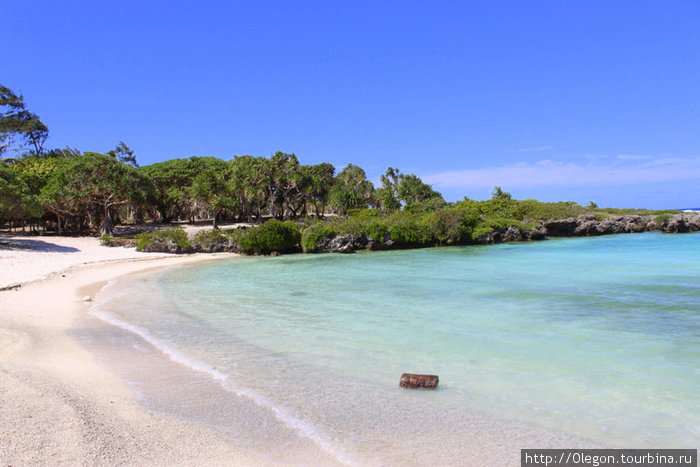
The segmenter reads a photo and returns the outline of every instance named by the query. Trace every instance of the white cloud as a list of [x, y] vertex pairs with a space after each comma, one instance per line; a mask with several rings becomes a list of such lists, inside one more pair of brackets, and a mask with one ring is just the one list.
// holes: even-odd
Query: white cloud
[[527, 147], [518, 149], [517, 152], [538, 152], [548, 150], [553, 148], [550, 146], [537, 146], [535, 147]]
[[618, 161], [619, 160], [649, 160], [654, 158], [651, 156], [637, 155], [633, 155], [621, 154], [617, 156]]
[[543, 186], [582, 186], [605, 185], [625, 185], [700, 179], [700, 157], [688, 158], [648, 158], [647, 156], [633, 157], [623, 155], [585, 163], [542, 160], [534, 163], [525, 162], [495, 167], [449, 171], [425, 175], [423, 179], [437, 189], [456, 188], [489, 188], [495, 186], [501, 186], [509, 188]]

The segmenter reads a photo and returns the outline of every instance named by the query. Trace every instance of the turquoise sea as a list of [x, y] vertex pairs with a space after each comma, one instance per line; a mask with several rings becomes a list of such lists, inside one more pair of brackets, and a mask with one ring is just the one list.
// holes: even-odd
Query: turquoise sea
[[[589, 238], [558, 239], [541, 242], [366, 253], [234, 258], [133, 276], [110, 285], [101, 292], [91, 313], [138, 335], [173, 360], [197, 370], [225, 389], [220, 397], [243, 397], [274, 414], [274, 418], [342, 461], [361, 464], [424, 463], [435, 459], [455, 465], [478, 450], [500, 450], [507, 457], [521, 448], [576, 447], [696, 448], [700, 437], [700, 412], [697, 395], [700, 384], [700, 234], [642, 233]], [[439, 390], [408, 390], [397, 387], [402, 372], [439, 374]], [[226, 423], [211, 421], [219, 401], [211, 401], [211, 407], [200, 409], [194, 420], [226, 431]], [[274, 452], [274, 447], [259, 445], [260, 451]], [[229, 423], [257, 423], [253, 420], [238, 419]]]

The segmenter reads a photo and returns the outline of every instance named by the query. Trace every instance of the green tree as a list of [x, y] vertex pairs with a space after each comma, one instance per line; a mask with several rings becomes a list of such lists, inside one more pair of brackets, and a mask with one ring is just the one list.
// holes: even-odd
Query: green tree
[[43, 153], [43, 147], [48, 135], [48, 127], [41, 121], [37, 115], [27, 110], [22, 95], [18, 95], [8, 88], [0, 84], [0, 156], [11, 149], [20, 150], [25, 147], [29, 147], [32, 153], [38, 155]]
[[407, 206], [416, 203], [422, 203], [432, 199], [436, 199], [444, 202], [441, 194], [433, 189], [430, 185], [426, 184], [417, 176], [413, 174], [404, 174], [401, 177], [397, 190], [399, 199]]
[[512, 195], [508, 192], [503, 191], [500, 186], [495, 186], [492, 193], [492, 200], [510, 200], [512, 199]]
[[196, 176], [193, 182], [192, 191], [193, 197], [200, 203], [199, 207], [208, 210], [213, 219], [213, 228], [218, 230], [218, 219], [225, 210], [232, 211], [237, 207], [237, 200], [234, 196], [233, 191], [233, 186], [229, 180], [230, 167], [223, 161], [216, 159], [207, 162], [207, 167]]
[[44, 189], [42, 194], [47, 208], [59, 216], [67, 214], [89, 218], [92, 225], [100, 225], [101, 233], [112, 234], [114, 213], [118, 207], [130, 203], [139, 203], [143, 202], [149, 190], [149, 180], [134, 168], [107, 155], [90, 152], [73, 159], [55, 174]]
[[234, 195], [238, 200], [239, 213], [242, 220], [252, 222], [254, 216], [256, 220], [260, 219], [263, 207], [266, 203], [267, 195], [267, 159], [261, 157], [247, 156], [237, 156], [227, 163], [230, 165], [230, 181]]
[[297, 157], [293, 154], [289, 154], [278, 151], [270, 157], [264, 167], [264, 171], [266, 178], [266, 185], [268, 193], [269, 213], [272, 217], [281, 218], [288, 217], [291, 205], [291, 199], [290, 194], [297, 189], [301, 180], [300, 167]]
[[186, 159], [173, 159], [147, 166], [140, 167], [136, 169], [150, 179], [153, 185], [152, 197], [150, 202], [161, 221], [165, 223], [184, 218], [192, 218], [197, 210], [196, 201], [192, 194], [192, 186], [195, 179], [208, 165], [217, 164], [211, 160], [225, 162], [213, 157], [191, 157]]
[[308, 194], [310, 202], [313, 204], [316, 217], [323, 218], [325, 211], [334, 182], [334, 175], [335, 169], [333, 165], [329, 163], [321, 163], [310, 166], [303, 166], [308, 178]]
[[40, 216], [41, 210], [37, 197], [31, 190], [22, 173], [18, 172], [0, 163], [0, 219], [9, 220], [25, 220]]
[[386, 173], [380, 177], [382, 186], [376, 190], [374, 196], [379, 208], [391, 211], [395, 211], [401, 209], [401, 203], [399, 199], [398, 188], [401, 178], [399, 169], [388, 167]]
[[107, 152], [106, 154], [120, 161], [131, 165], [135, 167], [139, 167], [133, 150], [129, 147], [122, 141], [120, 141], [116, 148]]
[[349, 163], [336, 177], [335, 183], [331, 191], [329, 198], [330, 205], [342, 214], [347, 214], [349, 209], [366, 208], [373, 202], [373, 195], [374, 189], [372, 183], [368, 181], [364, 170], [358, 166]]

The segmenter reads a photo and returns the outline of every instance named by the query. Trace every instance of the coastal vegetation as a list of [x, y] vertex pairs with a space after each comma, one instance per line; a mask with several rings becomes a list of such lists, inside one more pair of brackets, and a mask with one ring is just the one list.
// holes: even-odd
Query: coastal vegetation
[[[0, 85], [0, 152], [17, 156], [3, 158], [0, 167], [0, 223], [35, 232], [53, 231], [62, 234], [101, 234], [103, 245], [124, 244], [113, 236], [115, 224], [175, 226], [143, 233], [133, 239], [139, 250], [184, 252], [228, 249], [253, 254], [300, 251], [307, 252], [419, 247], [499, 241], [499, 235], [517, 240], [542, 238], [547, 232], [541, 230], [543, 222], [585, 216], [599, 223], [610, 217], [627, 215], [650, 216], [659, 227], [669, 223], [676, 211], [601, 209], [592, 202], [585, 207], [573, 202], [546, 203], [533, 200], [517, 200], [499, 187], [495, 187], [491, 198], [482, 202], [466, 198], [457, 202], [446, 202], [441, 195], [417, 176], [390, 166], [380, 178], [380, 186], [375, 187], [361, 167], [350, 163], [336, 174], [336, 167], [326, 162], [313, 165], [302, 164], [296, 155], [277, 151], [269, 157], [244, 155], [225, 160], [215, 157], [176, 158], [140, 167], [132, 150], [123, 142], [103, 153], [85, 152], [72, 148], [45, 150], [48, 127], [24, 107], [23, 97]], [[214, 231], [201, 233], [190, 239], [176, 226], [185, 222], [199, 222], [209, 220]], [[218, 231], [220, 223], [244, 223], [255, 227], [223, 232]], [[587, 234], [610, 232], [587, 226]]]

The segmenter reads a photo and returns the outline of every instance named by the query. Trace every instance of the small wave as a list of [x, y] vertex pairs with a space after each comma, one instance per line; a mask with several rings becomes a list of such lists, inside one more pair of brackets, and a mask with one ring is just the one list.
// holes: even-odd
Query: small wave
[[[89, 309], [90, 314], [109, 324], [119, 327], [139, 336], [159, 350], [169, 358], [196, 371], [207, 374], [220, 383], [224, 389], [241, 397], [247, 397], [261, 407], [271, 410], [277, 419], [290, 428], [297, 431], [301, 436], [310, 439], [324, 450], [334, 456], [341, 462], [347, 464], [356, 464], [347, 457], [342, 449], [336, 446], [319, 430], [311, 423], [295, 416], [278, 407], [267, 399], [251, 390], [233, 385], [230, 376], [203, 362], [188, 357], [180, 353], [167, 342], [155, 336], [146, 329], [118, 318], [114, 314], [100, 309], [97, 300]], [[107, 289], [113, 287], [116, 281], [111, 281], [100, 291], [99, 296]]]

